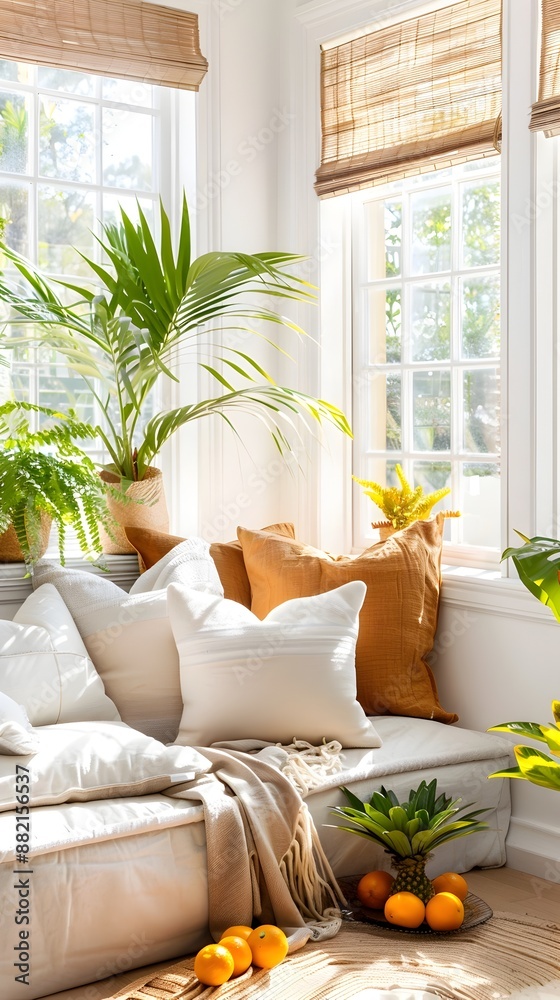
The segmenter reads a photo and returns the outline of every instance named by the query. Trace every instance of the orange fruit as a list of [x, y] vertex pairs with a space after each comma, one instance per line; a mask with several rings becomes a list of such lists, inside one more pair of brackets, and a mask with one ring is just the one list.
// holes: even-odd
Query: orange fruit
[[449, 892], [455, 895], [463, 902], [468, 894], [468, 886], [466, 881], [460, 874], [453, 872], [445, 872], [431, 881], [436, 894], [442, 892]]
[[385, 904], [384, 911], [385, 917], [389, 923], [404, 927], [413, 928], [420, 926], [424, 919], [426, 909], [423, 902], [411, 892], [403, 891], [390, 896]]
[[247, 941], [252, 953], [253, 964], [261, 968], [269, 969], [279, 964], [286, 957], [289, 945], [285, 934], [278, 926], [264, 924], [253, 930]]
[[237, 977], [246, 971], [252, 963], [252, 953], [246, 939], [239, 936], [229, 935], [221, 938], [219, 943], [231, 953], [234, 961], [233, 977]]
[[245, 925], [232, 925], [223, 932], [221, 936], [223, 938], [227, 936], [234, 936], [244, 938], [242, 939], [247, 940], [253, 929], [252, 927]]
[[357, 886], [356, 891], [358, 898], [363, 905], [369, 908], [382, 910], [390, 894], [395, 880], [391, 874], [383, 870], [376, 870], [363, 875]]
[[462, 901], [455, 895], [446, 891], [438, 893], [431, 898], [426, 905], [425, 910], [426, 921], [433, 930], [442, 931], [447, 931], [454, 930], [460, 927], [464, 918], [464, 909]]
[[202, 984], [212, 986], [218, 986], [228, 981], [232, 976], [234, 969], [234, 958], [228, 949], [219, 944], [211, 944], [202, 948], [197, 954], [194, 961], [194, 973]]

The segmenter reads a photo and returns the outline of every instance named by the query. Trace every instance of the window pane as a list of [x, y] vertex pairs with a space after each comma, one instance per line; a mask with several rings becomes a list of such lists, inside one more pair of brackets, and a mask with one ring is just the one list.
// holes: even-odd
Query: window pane
[[138, 202], [151, 227], [154, 222], [154, 203], [151, 199], [121, 194], [116, 195], [106, 194], [103, 199], [103, 215], [102, 220], [105, 224], [110, 223], [116, 223], [120, 218], [119, 206], [123, 208], [129, 218], [133, 223], [137, 223], [139, 218], [138, 213]]
[[73, 274], [91, 275], [91, 270], [73, 248], [76, 247], [86, 254], [93, 254], [93, 237], [91, 231], [94, 219], [93, 198], [92, 193], [73, 190], [57, 190], [51, 187], [41, 186], [38, 190], [38, 264], [49, 272], [62, 275]]
[[22, 174], [28, 172], [28, 152], [29, 142], [28, 138], [29, 118], [27, 102], [22, 94], [13, 93], [2, 91], [0, 95], [0, 171]]
[[88, 391], [82, 379], [77, 375], [71, 373], [63, 365], [38, 367], [38, 401], [40, 405], [65, 412], [70, 406], [76, 410], [80, 419], [91, 422], [95, 420], [93, 397]]
[[29, 64], [23, 63], [17, 63], [6, 60], [0, 60], [0, 79], [15, 81], [26, 83], [30, 80], [32, 68]]
[[462, 193], [462, 222], [463, 226], [462, 259], [463, 267], [473, 267], [499, 263], [500, 252], [500, 190], [498, 180], [481, 182], [464, 185]]
[[29, 256], [28, 227], [28, 209], [29, 185], [12, 184], [8, 182], [0, 185], [0, 214], [6, 221], [4, 236], [5, 241], [11, 248], [24, 255]]
[[465, 463], [462, 469], [460, 506], [461, 514], [460, 524], [464, 544], [477, 546], [498, 547], [500, 543], [500, 469], [497, 464]]
[[471, 278], [463, 282], [462, 307], [462, 356], [469, 358], [500, 357], [500, 283], [498, 275], [490, 277]]
[[397, 450], [401, 449], [401, 375], [388, 375], [376, 372], [367, 379], [364, 387], [368, 394], [369, 410], [369, 432], [367, 446], [368, 450], [374, 451]]
[[370, 289], [369, 294], [370, 364], [398, 363], [401, 359], [401, 325], [402, 321], [401, 304], [401, 289]]
[[30, 372], [29, 368], [20, 367], [19, 365], [14, 365], [12, 371], [11, 379], [15, 397], [19, 400], [26, 402], [30, 402]]
[[449, 369], [443, 371], [413, 372], [413, 438], [414, 448], [419, 451], [450, 451], [450, 422], [451, 418], [450, 375]]
[[375, 280], [386, 277], [392, 277], [401, 273], [402, 241], [402, 204], [398, 201], [378, 201], [365, 204], [366, 219], [366, 229], [368, 241], [368, 280]]
[[154, 88], [150, 85], [138, 81], [130, 80], [122, 80], [104, 77], [102, 80], [102, 91], [103, 99], [122, 103], [148, 107], [153, 107], [153, 102]]
[[38, 82], [40, 87], [53, 90], [58, 90], [82, 96], [92, 96], [94, 93], [94, 77], [83, 73], [51, 67], [38, 66]]
[[412, 357], [414, 361], [426, 361], [447, 360], [450, 356], [450, 312], [451, 302], [450, 287], [448, 283], [435, 284], [414, 285], [411, 292], [412, 304], [412, 318], [411, 322], [412, 338]]
[[[413, 478], [414, 486], [422, 486], [424, 494], [428, 495], [442, 488], [451, 488], [451, 462], [437, 462], [415, 461], [413, 465]], [[452, 504], [452, 497], [448, 495], [436, 504], [433, 509], [434, 513], [450, 508]], [[444, 539], [449, 541], [451, 534], [451, 528], [450, 521], [446, 520], [444, 526]]]
[[152, 115], [112, 109], [103, 109], [103, 175], [104, 183], [112, 187], [133, 188], [143, 190], [151, 190], [153, 181], [152, 162]]
[[411, 270], [416, 274], [449, 270], [451, 262], [451, 192], [446, 190], [441, 192], [424, 192], [411, 196], [411, 226], [412, 230], [411, 253]]
[[499, 453], [500, 449], [500, 383], [497, 369], [466, 370], [463, 374], [464, 406], [464, 451], [480, 453]]
[[44, 176], [83, 182], [95, 182], [95, 141], [94, 112], [92, 106], [73, 101], [43, 96], [40, 102], [39, 173]]

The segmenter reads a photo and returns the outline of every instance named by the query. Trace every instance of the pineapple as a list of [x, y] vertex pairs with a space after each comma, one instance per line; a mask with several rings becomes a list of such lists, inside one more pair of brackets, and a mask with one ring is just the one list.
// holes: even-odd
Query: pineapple
[[488, 828], [478, 817], [487, 810], [481, 809], [464, 815], [459, 819], [451, 819], [469, 806], [459, 807], [460, 799], [453, 800], [443, 794], [437, 795], [437, 782], [434, 778], [428, 785], [423, 780], [416, 790], [411, 790], [407, 801], [400, 803], [393, 791], [388, 791], [382, 786], [380, 792], [374, 792], [369, 802], [363, 802], [345, 787], [340, 788], [351, 805], [333, 808], [331, 812], [356, 826], [339, 825], [338, 828], [374, 841], [383, 846], [391, 858], [391, 864], [397, 873], [391, 894], [408, 890], [426, 903], [434, 894], [434, 887], [425, 872], [425, 865], [433, 850], [442, 843]]

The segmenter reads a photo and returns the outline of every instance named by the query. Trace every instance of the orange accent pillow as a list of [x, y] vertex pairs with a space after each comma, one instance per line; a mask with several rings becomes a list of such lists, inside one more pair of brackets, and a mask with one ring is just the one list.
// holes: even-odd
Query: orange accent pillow
[[[251, 590], [245, 566], [240, 541], [211, 543], [210, 554], [214, 560], [224, 591], [224, 597], [242, 604], [250, 610], [251, 604]], [[126, 526], [124, 530], [128, 540], [138, 552], [140, 571], [143, 572], [151, 567], [176, 546], [186, 539], [151, 529]], [[294, 524], [281, 522], [262, 529], [263, 532], [273, 532], [280, 536], [294, 538]]]
[[432, 649], [437, 623], [443, 526], [443, 517], [417, 522], [354, 557], [337, 557], [278, 534], [237, 529], [252, 593], [251, 611], [262, 619], [276, 606], [288, 600], [323, 593], [352, 580], [364, 580], [368, 589], [360, 617], [356, 662], [358, 699], [367, 714], [391, 714], [433, 719], [447, 723], [456, 722], [459, 716], [443, 709], [439, 702], [434, 678], [425, 658]]

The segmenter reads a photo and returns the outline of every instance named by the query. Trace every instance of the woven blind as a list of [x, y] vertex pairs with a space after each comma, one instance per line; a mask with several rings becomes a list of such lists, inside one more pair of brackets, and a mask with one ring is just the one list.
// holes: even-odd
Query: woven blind
[[542, 0], [542, 26], [538, 101], [533, 104], [529, 128], [535, 131], [544, 131], [547, 137], [560, 134], [560, 0]]
[[463, 0], [445, 8], [398, 23], [322, 51], [321, 81], [322, 101], [322, 156], [314, 188], [320, 196], [338, 194], [498, 152], [501, 98], [501, 0]]
[[209, 66], [200, 51], [197, 15], [138, 0], [0, 0], [0, 57], [16, 61], [24, 61], [122, 78], [128, 78], [182, 89], [197, 90]]

